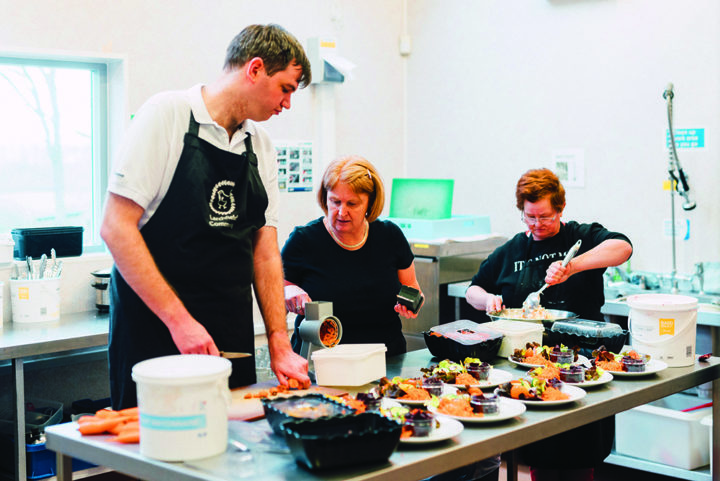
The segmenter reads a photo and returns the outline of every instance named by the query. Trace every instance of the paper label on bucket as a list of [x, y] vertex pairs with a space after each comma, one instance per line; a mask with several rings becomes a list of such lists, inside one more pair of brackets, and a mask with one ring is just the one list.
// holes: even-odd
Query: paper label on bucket
[[29, 300], [29, 288], [27, 287], [19, 287], [18, 290], [18, 299], [25, 300]]
[[167, 430], [171, 431], [203, 429], [207, 427], [206, 415], [176, 416], [158, 416], [142, 414], [140, 417], [140, 425], [145, 428], [157, 430]]
[[659, 318], [659, 335], [675, 335], [675, 318]]

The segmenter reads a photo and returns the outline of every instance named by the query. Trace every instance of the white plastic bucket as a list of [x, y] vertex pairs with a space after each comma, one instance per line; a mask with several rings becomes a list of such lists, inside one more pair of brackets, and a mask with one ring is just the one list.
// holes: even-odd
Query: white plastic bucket
[[60, 316], [60, 279], [55, 277], [50, 279], [18, 280], [10, 279], [10, 296], [12, 315], [12, 322], [17, 323], [27, 323], [57, 321]]
[[652, 359], [663, 360], [669, 367], [691, 366], [695, 361], [695, 349], [698, 299], [688, 296], [665, 294], [641, 294], [628, 297], [627, 302], [630, 308], [628, 325], [632, 340], [631, 344], [635, 350], [641, 353], [650, 355]]
[[228, 382], [232, 367], [230, 361], [221, 357], [205, 355], [174, 355], [145, 360], [133, 366], [132, 377], [137, 385], [137, 394], [140, 417], [140, 453], [148, 457], [165, 461], [184, 461], [214, 456], [225, 452], [228, 438], [228, 410], [231, 398]]

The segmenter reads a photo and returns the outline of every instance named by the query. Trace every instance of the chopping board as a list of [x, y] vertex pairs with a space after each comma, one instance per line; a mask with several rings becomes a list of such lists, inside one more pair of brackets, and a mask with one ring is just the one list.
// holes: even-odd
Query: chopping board
[[[228, 413], [228, 419], [249, 421], [264, 418], [264, 412], [260, 398], [255, 398], [245, 399], [246, 394], [255, 394], [261, 391], [267, 391], [271, 388], [278, 386], [278, 382], [274, 380], [254, 384], [238, 388], [231, 390], [232, 400]], [[290, 390], [271, 397], [271, 398], [295, 396], [300, 396], [312, 393], [319, 393], [334, 396], [340, 396], [348, 394], [349, 391], [335, 388], [312, 385], [307, 389], [302, 389]]]

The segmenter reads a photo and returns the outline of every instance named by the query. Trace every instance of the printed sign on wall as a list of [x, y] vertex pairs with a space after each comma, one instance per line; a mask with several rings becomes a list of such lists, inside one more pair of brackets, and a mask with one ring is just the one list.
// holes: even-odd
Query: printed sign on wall
[[313, 185], [313, 147], [311, 141], [276, 141], [275, 145], [277, 153], [278, 177], [279, 190], [282, 192], [312, 191]]

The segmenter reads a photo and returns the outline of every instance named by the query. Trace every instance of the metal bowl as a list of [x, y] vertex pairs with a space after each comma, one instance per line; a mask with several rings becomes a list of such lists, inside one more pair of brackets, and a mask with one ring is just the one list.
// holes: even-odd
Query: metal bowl
[[511, 320], [518, 321], [542, 323], [544, 326], [549, 327], [556, 321], [563, 321], [577, 318], [579, 316], [572, 312], [563, 310], [545, 309], [551, 317], [550, 319], [528, 319], [522, 317], [522, 308], [514, 308], [512, 309], [506, 309], [493, 313], [486, 313], [493, 321], [502, 320]]

